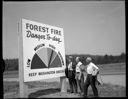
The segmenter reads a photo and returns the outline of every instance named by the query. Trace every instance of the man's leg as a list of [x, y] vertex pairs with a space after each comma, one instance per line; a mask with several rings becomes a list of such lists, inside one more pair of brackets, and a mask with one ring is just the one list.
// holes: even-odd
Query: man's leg
[[78, 94], [80, 91], [80, 86], [79, 82], [80, 84], [79, 77], [79, 73], [76, 73], [76, 77], [77, 89]]
[[79, 90], [80, 94], [82, 91], [81, 84], [81, 80], [78, 80], [78, 83], [80, 91]]
[[73, 93], [73, 89], [72, 80], [73, 79], [69, 78], [69, 82], [70, 88], [70, 92]]
[[73, 79], [73, 88], [75, 93], [77, 93], [77, 84], [76, 79]]
[[87, 97], [88, 89], [88, 88], [90, 84], [90, 77], [91, 76], [87, 75], [86, 80], [84, 86], [84, 97]]
[[80, 85], [82, 94], [83, 94], [84, 90], [84, 76], [82, 74], [81, 78], [81, 82], [80, 83], [82, 84]]
[[91, 80], [90, 78], [91, 82], [91, 86], [95, 97], [98, 97], [98, 91], [95, 84], [96, 84], [96, 76], [91, 76]]

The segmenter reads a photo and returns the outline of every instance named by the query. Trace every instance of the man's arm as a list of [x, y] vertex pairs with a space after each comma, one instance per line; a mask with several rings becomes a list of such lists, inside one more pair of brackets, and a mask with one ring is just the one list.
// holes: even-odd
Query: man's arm
[[94, 64], [91, 65], [96, 69], [99, 70], [99, 68]]
[[95, 75], [98, 75], [99, 73], [99, 68], [94, 64], [91, 65], [93, 66], [95, 73]]

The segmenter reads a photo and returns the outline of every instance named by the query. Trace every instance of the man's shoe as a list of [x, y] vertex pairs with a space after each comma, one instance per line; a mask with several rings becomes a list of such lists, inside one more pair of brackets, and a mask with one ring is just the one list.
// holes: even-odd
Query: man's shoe
[[83, 98], [89, 98], [85, 95], [83, 95]]
[[81, 96], [84, 96], [84, 93], [82, 91]]

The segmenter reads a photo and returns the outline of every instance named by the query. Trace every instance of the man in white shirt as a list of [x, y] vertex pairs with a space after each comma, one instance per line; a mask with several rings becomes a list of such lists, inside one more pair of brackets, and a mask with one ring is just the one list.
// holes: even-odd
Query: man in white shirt
[[98, 97], [98, 91], [95, 84], [97, 83], [95, 83], [97, 79], [96, 78], [97, 75], [99, 71], [99, 69], [93, 62], [92, 64], [92, 59], [89, 57], [88, 56], [86, 60], [87, 64], [87, 75], [86, 80], [84, 86], [84, 97], [87, 97], [87, 94], [89, 85], [91, 85], [93, 92], [95, 97]]
[[76, 76], [75, 76], [77, 83], [77, 88], [78, 92], [80, 92], [82, 94], [84, 90], [83, 88], [84, 84], [84, 76], [82, 74], [80, 67], [82, 64], [82, 62], [80, 62], [80, 58], [78, 57], [76, 57], [76, 64], [77, 62], [76, 67]]

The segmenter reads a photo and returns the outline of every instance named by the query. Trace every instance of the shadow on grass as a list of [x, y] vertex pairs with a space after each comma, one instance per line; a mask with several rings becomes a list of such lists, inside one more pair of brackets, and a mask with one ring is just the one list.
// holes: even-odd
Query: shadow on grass
[[60, 92], [60, 88], [51, 88], [49, 89], [39, 90], [30, 94], [29, 93], [29, 98], [36, 98], [40, 96], [51, 94], [58, 93], [56, 92]]

